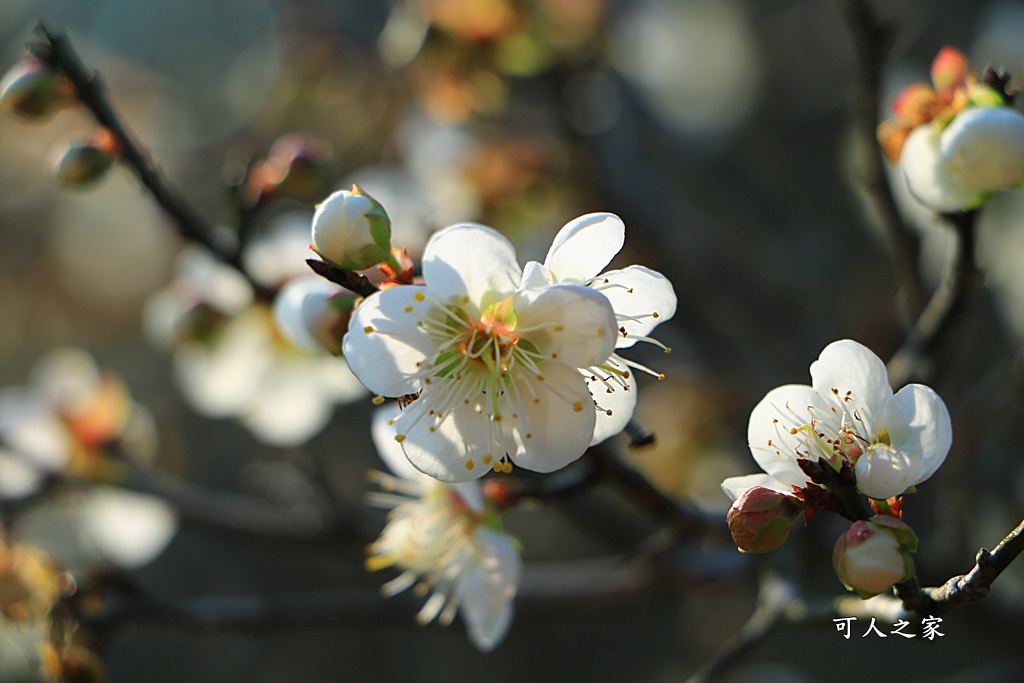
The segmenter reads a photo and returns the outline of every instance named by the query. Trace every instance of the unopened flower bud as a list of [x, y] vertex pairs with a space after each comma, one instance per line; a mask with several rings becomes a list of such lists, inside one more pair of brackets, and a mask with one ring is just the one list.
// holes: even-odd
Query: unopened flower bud
[[391, 222], [381, 204], [364, 192], [357, 185], [353, 185], [352, 190], [335, 192], [317, 207], [313, 220], [313, 249], [325, 260], [345, 270], [364, 270], [385, 261], [390, 253]]
[[947, 129], [942, 133], [941, 146], [941, 162], [954, 182], [971, 192], [988, 192], [1010, 187], [1024, 181], [1024, 114], [1007, 107], [973, 107], [960, 112]]
[[287, 198], [302, 202], [313, 202], [328, 190], [333, 175], [331, 165], [333, 154], [331, 146], [327, 141], [308, 134], [295, 133], [282, 136], [272, 146], [266, 158], [254, 164], [250, 170], [246, 182], [249, 202], [254, 206], [272, 199]]
[[43, 61], [33, 57], [27, 57], [10, 69], [0, 81], [0, 108], [29, 119], [44, 120], [73, 101], [73, 87], [64, 75], [53, 69]]
[[279, 328], [288, 340], [299, 347], [312, 352], [318, 352], [325, 349], [332, 354], [340, 354], [342, 342], [355, 301], [354, 295], [323, 279], [311, 276], [294, 279], [284, 286], [274, 300], [274, 315]]
[[803, 503], [794, 496], [761, 486], [753, 486], [748, 489], [734, 502], [727, 515], [727, 522], [733, 539], [740, 551], [744, 552], [763, 553], [772, 551], [782, 546], [788, 537], [790, 528], [803, 511]]
[[115, 156], [94, 141], [81, 144], [72, 144], [60, 155], [56, 164], [55, 173], [58, 179], [64, 184], [74, 186], [85, 186], [96, 182], [105, 176], [114, 163]]
[[933, 60], [930, 73], [935, 89], [941, 91], [953, 88], [963, 83], [968, 73], [968, 66], [966, 58], [963, 53], [956, 49], [945, 45]]
[[855, 590], [865, 599], [889, 590], [895, 584], [914, 577], [914, 566], [911, 554], [917, 550], [917, 539], [910, 527], [893, 516], [880, 515], [867, 520], [858, 520], [838, 539], [833, 554], [833, 565], [839, 579], [849, 590]]

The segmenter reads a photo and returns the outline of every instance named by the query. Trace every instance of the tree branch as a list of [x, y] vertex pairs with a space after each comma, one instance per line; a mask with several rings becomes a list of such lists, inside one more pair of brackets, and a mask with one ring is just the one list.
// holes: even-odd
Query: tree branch
[[1024, 521], [1011, 532], [991, 551], [983, 548], [978, 551], [974, 568], [966, 574], [953, 577], [940, 587], [922, 588], [916, 578], [896, 586], [896, 595], [903, 603], [906, 609], [920, 616], [930, 615], [936, 616], [952, 608], [962, 607], [987, 596], [993, 583], [1024, 549]]
[[135, 173], [157, 203], [172, 220], [179, 234], [186, 239], [204, 246], [220, 260], [238, 270], [252, 285], [258, 296], [268, 299], [273, 295], [270, 290], [253, 279], [242, 265], [240, 248], [227, 246], [217, 238], [214, 228], [185, 201], [178, 191], [171, 186], [152, 161], [150, 155], [128, 130], [109, 102], [100, 76], [88, 68], [77, 53], [66, 33], [53, 31], [40, 22], [36, 30], [45, 42], [40, 56], [66, 75], [74, 87], [78, 100], [91, 114], [95, 120], [112, 134], [118, 143], [120, 157]]
[[854, 43], [856, 66], [852, 97], [853, 127], [857, 147], [855, 163], [860, 182], [860, 189], [875, 222], [880, 228], [893, 261], [894, 271], [905, 299], [907, 313], [912, 317], [920, 311], [923, 299], [917, 264], [920, 246], [917, 235], [905, 223], [901, 217], [886, 174], [876, 135], [878, 124], [879, 90], [882, 68], [892, 41], [892, 31], [878, 20], [866, 0], [837, 0]]
[[932, 348], [942, 332], [946, 329], [963, 302], [965, 293], [976, 283], [977, 275], [974, 264], [975, 226], [977, 211], [944, 215], [955, 231], [954, 254], [943, 275], [942, 280], [900, 348], [893, 356], [887, 365], [891, 386], [902, 386], [913, 376], [924, 354]]

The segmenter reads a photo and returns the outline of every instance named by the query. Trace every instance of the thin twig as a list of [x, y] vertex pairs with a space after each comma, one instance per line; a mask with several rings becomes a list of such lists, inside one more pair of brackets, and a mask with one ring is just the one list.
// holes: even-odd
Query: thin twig
[[893, 356], [887, 365], [891, 386], [902, 386], [913, 376], [924, 354], [931, 349], [958, 311], [966, 293], [977, 281], [974, 263], [975, 225], [977, 212], [969, 212], [943, 215], [955, 229], [954, 252], [939, 285], [900, 348]]
[[52, 66], [65, 74], [74, 87], [78, 101], [88, 110], [96, 121], [113, 135], [118, 144], [120, 157], [135, 173], [154, 199], [171, 219], [182, 237], [206, 247], [220, 260], [236, 269], [247, 278], [259, 296], [270, 299], [272, 292], [251, 277], [242, 264], [240, 249], [226, 245], [218, 238], [213, 226], [189, 205], [176, 189], [172, 187], [152, 161], [151, 156], [128, 130], [122, 120], [114, 111], [105, 92], [105, 88], [99, 75], [89, 69], [78, 54], [66, 33], [53, 31], [40, 22], [36, 30], [45, 41], [45, 57]]
[[162, 472], [135, 467], [131, 467], [123, 484], [125, 488], [158, 497], [170, 504], [186, 520], [216, 529], [243, 533], [251, 535], [296, 540], [304, 540], [327, 537], [336, 538], [351, 533], [349, 520], [337, 516], [328, 517], [324, 514], [312, 514], [307, 510], [297, 514], [252, 497], [225, 491], [208, 489]]
[[758, 644], [770, 633], [772, 629], [784, 616], [795, 597], [795, 588], [775, 574], [768, 574], [762, 578], [759, 586], [757, 604], [751, 616], [736, 635], [725, 641], [719, 653], [688, 680], [688, 683], [706, 683], [712, 680]]
[[206, 596], [188, 599], [174, 599], [145, 594], [138, 594], [114, 600], [102, 614], [82, 616], [85, 626], [96, 631], [108, 631], [127, 624], [157, 623], [195, 630], [201, 633], [236, 631], [272, 630], [288, 626], [333, 623], [357, 623], [369, 621], [411, 622], [415, 611], [408, 600], [385, 600], [377, 591], [350, 589], [340, 591], [281, 596]]
[[915, 613], [919, 616], [938, 615], [952, 608], [962, 607], [987, 596], [993, 583], [1024, 549], [1024, 521], [1011, 532], [991, 551], [983, 548], [978, 552], [975, 565], [967, 574], [955, 576], [939, 587], [922, 588], [916, 578], [896, 586], [896, 595], [903, 603], [906, 609]]
[[692, 505], [686, 504], [667, 495], [650, 482], [642, 473], [626, 463], [606, 444], [600, 444], [589, 449], [585, 457], [593, 459], [602, 476], [625, 491], [638, 503], [671, 525], [679, 536], [691, 536], [702, 533], [710, 529], [719, 528], [724, 533], [727, 528], [722, 514], [709, 514]]
[[866, 0], [838, 0], [837, 4], [842, 12], [854, 43], [856, 62], [856, 71], [852, 102], [857, 153], [856, 165], [860, 183], [860, 188], [875, 221], [880, 228], [893, 261], [894, 270], [903, 294], [907, 312], [911, 318], [921, 310], [923, 298], [917, 264], [920, 246], [918, 236], [902, 219], [888, 181], [876, 135], [879, 107], [879, 88], [883, 66], [892, 41], [892, 30], [878, 20]]

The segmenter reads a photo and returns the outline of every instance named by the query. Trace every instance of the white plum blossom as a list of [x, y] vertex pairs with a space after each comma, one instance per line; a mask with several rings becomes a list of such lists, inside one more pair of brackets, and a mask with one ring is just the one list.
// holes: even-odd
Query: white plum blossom
[[17, 520], [15, 529], [19, 538], [46, 551], [74, 572], [97, 567], [115, 567], [123, 569], [135, 569], [147, 565], [163, 553], [177, 532], [179, 524], [177, 513], [168, 503], [157, 497], [113, 487], [98, 486], [84, 491], [65, 493], [31, 509]]
[[147, 409], [131, 400], [127, 387], [115, 376], [101, 371], [91, 356], [81, 349], [65, 348], [51, 351], [35, 365], [28, 386], [0, 388], [0, 498], [22, 498], [38, 493], [48, 474], [64, 472], [89, 478], [105, 467], [107, 445], [116, 443], [120, 451], [136, 460], [144, 460], [152, 455], [156, 438], [153, 418]]
[[[169, 287], [155, 295], [147, 307], [145, 323], [153, 340], [172, 350], [174, 371], [180, 390], [194, 409], [210, 417], [237, 417], [257, 439], [272, 445], [286, 447], [302, 444], [321, 430], [331, 418], [335, 404], [351, 402], [366, 394], [343, 360], [321, 349], [293, 344], [288, 333], [275, 318], [269, 303], [257, 300], [250, 285], [236, 271], [216, 261], [211, 254], [196, 247], [183, 250], [179, 265], [179, 274]], [[308, 274], [308, 270], [290, 270], [276, 261], [295, 253], [295, 242], [308, 255], [308, 221], [301, 230], [273, 231], [269, 237], [276, 250], [267, 251], [258, 240], [247, 250], [250, 273], [270, 287], [284, 284], [297, 273]], [[293, 260], [305, 269], [300, 257]]]
[[590, 444], [596, 423], [594, 400], [578, 369], [601, 365], [613, 352], [617, 325], [608, 299], [590, 288], [567, 284], [521, 289], [522, 274], [512, 244], [497, 232], [477, 224], [455, 224], [433, 235], [424, 250], [423, 284], [389, 288], [368, 297], [354, 312], [342, 348], [353, 372], [374, 393], [389, 397], [418, 396], [395, 420], [396, 436], [410, 462], [420, 471], [445, 482], [467, 481], [481, 476], [489, 469], [511, 471], [510, 461], [537, 472], [553, 472], [578, 458]]
[[845, 461], [854, 466], [858, 490], [874, 499], [888, 499], [930, 478], [946, 457], [952, 441], [951, 421], [944, 403], [932, 389], [918, 384], [907, 385], [894, 394], [888, 383], [885, 364], [866, 347], [847, 339], [829, 344], [810, 368], [812, 385], [787, 385], [771, 390], [752, 411], [748, 428], [748, 441], [753, 457], [765, 473], [728, 478], [722, 484], [723, 491], [734, 500], [751, 486], [761, 486], [785, 493], [807, 486], [808, 480], [796, 459], [825, 460], [837, 466]]
[[900, 168], [911, 192], [920, 202], [937, 211], [950, 212], [975, 208], [988, 193], [1020, 185], [1024, 178], [1024, 114], [1010, 107], [978, 107], [962, 110], [946, 128], [939, 128], [933, 123], [920, 126], [913, 130], [907, 138], [900, 155]]
[[416, 617], [423, 625], [437, 618], [442, 625], [450, 624], [457, 610], [466, 625], [470, 639], [479, 650], [490, 651], [499, 644], [507, 632], [513, 618], [514, 600], [522, 570], [522, 564], [515, 539], [501, 531], [496, 513], [486, 507], [478, 481], [447, 485], [421, 473], [411, 466], [395, 439], [394, 417], [398, 414], [397, 404], [379, 409], [373, 417], [373, 437], [382, 458], [395, 476], [374, 472], [375, 478], [382, 491], [369, 494], [370, 501], [382, 507], [392, 508], [387, 525], [378, 540], [371, 545], [366, 563], [370, 571], [392, 566], [402, 572], [382, 587], [382, 592], [389, 597], [415, 585], [431, 594]]
[[[671, 283], [660, 273], [639, 265], [632, 265], [620, 270], [601, 271], [623, 247], [626, 227], [617, 215], [606, 213], [593, 213], [576, 218], [565, 225], [555, 237], [543, 264], [530, 261], [524, 268], [522, 288], [556, 284], [576, 284], [589, 287], [602, 293], [612, 304], [619, 333], [616, 338], [615, 349], [631, 348], [637, 341], [645, 341], [668, 349], [648, 336], [657, 325], [671, 318], [676, 311], [677, 299]], [[636, 381], [630, 367], [661, 377], [658, 373], [615, 354], [602, 362], [580, 370], [587, 380], [598, 407], [597, 419], [591, 445], [599, 443], [623, 430], [631, 417], [636, 403]]]
[[342, 337], [355, 302], [355, 295], [333, 283], [316, 276], [310, 275], [290, 280], [275, 297], [273, 309], [275, 322], [287, 339], [301, 349], [315, 353], [325, 350], [334, 354], [340, 354]]

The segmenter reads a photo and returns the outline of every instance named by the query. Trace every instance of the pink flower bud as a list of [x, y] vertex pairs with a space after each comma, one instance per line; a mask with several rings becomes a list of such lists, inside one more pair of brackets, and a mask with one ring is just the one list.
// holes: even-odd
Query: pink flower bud
[[914, 564], [910, 554], [916, 551], [917, 539], [910, 527], [894, 517], [881, 514], [868, 520], [858, 520], [838, 539], [833, 554], [833, 565], [838, 577], [848, 589], [855, 590], [865, 599], [889, 590], [895, 584], [908, 579], [914, 575]]
[[748, 489], [734, 502], [727, 515], [727, 522], [734, 541], [740, 551], [759, 553], [770, 552], [782, 546], [788, 537], [790, 528], [803, 511], [803, 503], [794, 496], [761, 486], [753, 486]]
[[945, 45], [936, 56], [931, 66], [931, 77], [936, 89], [940, 91], [951, 89], [961, 84], [965, 81], [968, 71], [967, 61], [963, 53], [956, 49]]

